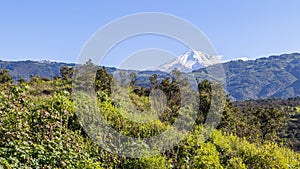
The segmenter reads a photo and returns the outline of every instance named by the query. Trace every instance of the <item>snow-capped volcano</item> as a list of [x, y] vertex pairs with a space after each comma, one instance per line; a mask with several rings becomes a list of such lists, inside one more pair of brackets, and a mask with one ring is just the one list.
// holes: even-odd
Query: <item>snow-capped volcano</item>
[[162, 71], [169, 72], [175, 69], [175, 68], [180, 71], [187, 72], [191, 72], [191, 71], [206, 67], [214, 64], [221, 63], [221, 55], [211, 56], [201, 51], [190, 50], [185, 53], [177, 58], [173, 61], [169, 63], [160, 66], [156, 69]]

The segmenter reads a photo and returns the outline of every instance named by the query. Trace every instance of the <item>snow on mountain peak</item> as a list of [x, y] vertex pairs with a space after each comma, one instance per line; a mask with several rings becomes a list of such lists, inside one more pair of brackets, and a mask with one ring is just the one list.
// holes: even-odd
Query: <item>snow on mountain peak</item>
[[202, 68], [207, 67], [207, 66], [219, 63], [221, 63], [221, 55], [211, 56], [201, 51], [190, 50], [185, 53], [177, 58], [173, 61], [169, 63], [163, 65], [157, 68], [159, 70], [169, 72], [176, 68], [176, 69], [184, 72], [188, 72]]

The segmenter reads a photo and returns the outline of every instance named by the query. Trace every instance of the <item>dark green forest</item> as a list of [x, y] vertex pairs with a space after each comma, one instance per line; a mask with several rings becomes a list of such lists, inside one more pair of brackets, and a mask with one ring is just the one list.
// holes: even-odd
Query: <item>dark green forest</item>
[[[169, 149], [154, 156], [142, 158], [134, 158], [112, 153], [102, 148], [89, 135], [81, 123], [79, 114], [75, 110], [79, 105], [74, 103], [74, 89], [83, 87], [87, 84], [73, 84], [73, 75], [81, 71], [79, 66], [78, 70], [67, 65], [61, 66], [59, 75], [54, 78], [44, 78], [32, 76], [28, 79], [19, 78], [15, 81], [7, 69], [0, 69], [0, 168], [213, 168], [228, 168], [232, 169], [239, 168], [300, 168], [300, 97], [285, 99], [267, 99], [240, 101], [232, 101], [229, 94], [225, 92], [220, 84], [207, 80], [197, 80], [196, 96], [200, 104], [196, 114], [195, 121], [190, 132], [176, 145]], [[104, 68], [94, 66], [97, 72], [93, 89], [96, 94], [96, 105], [101, 112], [107, 123], [120, 133], [131, 137], [142, 138], [154, 136], [169, 129], [179, 116], [180, 102], [180, 92], [176, 78], [180, 77], [180, 72], [173, 71], [171, 77], [160, 77], [160, 75], [154, 74], [148, 77], [151, 85], [144, 87], [137, 84], [139, 74], [131, 72], [128, 79], [116, 79]], [[112, 97], [113, 91], [112, 84], [117, 82], [128, 89], [131, 102], [140, 110], [148, 110], [151, 101], [150, 96], [151, 90], [159, 89], [166, 95], [166, 107], [158, 117], [145, 123], [137, 123], [121, 116], [125, 113], [136, 117], [137, 115], [123, 108], [128, 103], [117, 97]], [[224, 96], [224, 109], [220, 112], [221, 118], [217, 126], [206, 135], [205, 123], [213, 101], [212, 89], [217, 89], [218, 96]], [[150, 118], [152, 113], [137, 117]], [[90, 100], [82, 98], [88, 104]], [[185, 118], [190, 118], [188, 112]], [[98, 124], [91, 124], [96, 128]], [[87, 113], [94, 117], [90, 112], [82, 112]], [[132, 145], [139, 149], [138, 145]]]

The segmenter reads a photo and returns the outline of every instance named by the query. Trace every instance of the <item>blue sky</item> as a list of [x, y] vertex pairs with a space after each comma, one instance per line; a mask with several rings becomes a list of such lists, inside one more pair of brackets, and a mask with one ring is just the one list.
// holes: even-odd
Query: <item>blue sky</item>
[[[95, 31], [114, 20], [127, 15], [142, 12], [161, 12], [171, 14], [183, 18], [197, 26], [211, 41], [219, 54], [223, 55], [225, 60], [235, 59], [241, 57], [248, 57], [252, 59], [273, 54], [289, 53], [300, 51], [300, 1], [294, 0], [278, 1], [280, 0], [253, 0], [249, 1], [231, 0], [222, 1], [212, 0], [203, 1], [199, 0], [185, 1], [171, 0], [157, 1], [159, 0], [119, 1], [112, 0], [108, 1], [70, 1], [72, 0], [33, 1], [10, 0], [10, 1], [0, 1], [0, 60], [53, 60], [69, 62], [76, 62], [78, 56], [84, 44]], [[165, 48], [177, 55], [184, 53], [185, 48], [176, 47], [175, 43], [158, 39], [159, 43], [146, 43], [139, 47], [158, 47]], [[119, 56], [105, 59], [105, 63], [111, 66], [117, 65], [124, 56]], [[131, 44], [141, 44], [138, 39]], [[129, 51], [137, 47], [132, 47]]]

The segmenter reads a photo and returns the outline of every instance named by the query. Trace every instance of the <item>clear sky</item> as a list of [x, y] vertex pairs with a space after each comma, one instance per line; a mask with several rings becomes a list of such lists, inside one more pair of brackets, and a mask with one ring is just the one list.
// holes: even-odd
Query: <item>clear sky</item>
[[[76, 62], [78, 56], [81, 49], [85, 43], [93, 33], [103, 26], [114, 20], [127, 15], [142, 12], [160, 12], [167, 13], [178, 16], [196, 25], [211, 41], [219, 54], [223, 55], [225, 60], [235, 59], [241, 57], [255, 58], [272, 54], [290, 53], [300, 51], [300, 1], [296, 0], [251, 0], [247, 1], [237, 0], [209, 0], [205, 1], [197, 0], [184, 1], [174, 0], [128, 0], [124, 1], [108, 0], [96, 1], [56, 0], [46, 1], [30, 0], [26, 1], [16, 0], [0, 1], [0, 60], [53, 60], [69, 62]], [[185, 52], [183, 48], [175, 48], [172, 52], [179, 55]], [[113, 66], [118, 63], [113, 59], [107, 59], [107, 64]], [[172, 48], [171, 42], [169, 46], [162, 46], [168, 48]], [[148, 44], [150, 48], [155, 46]], [[122, 57], [115, 60], [122, 60]]]

